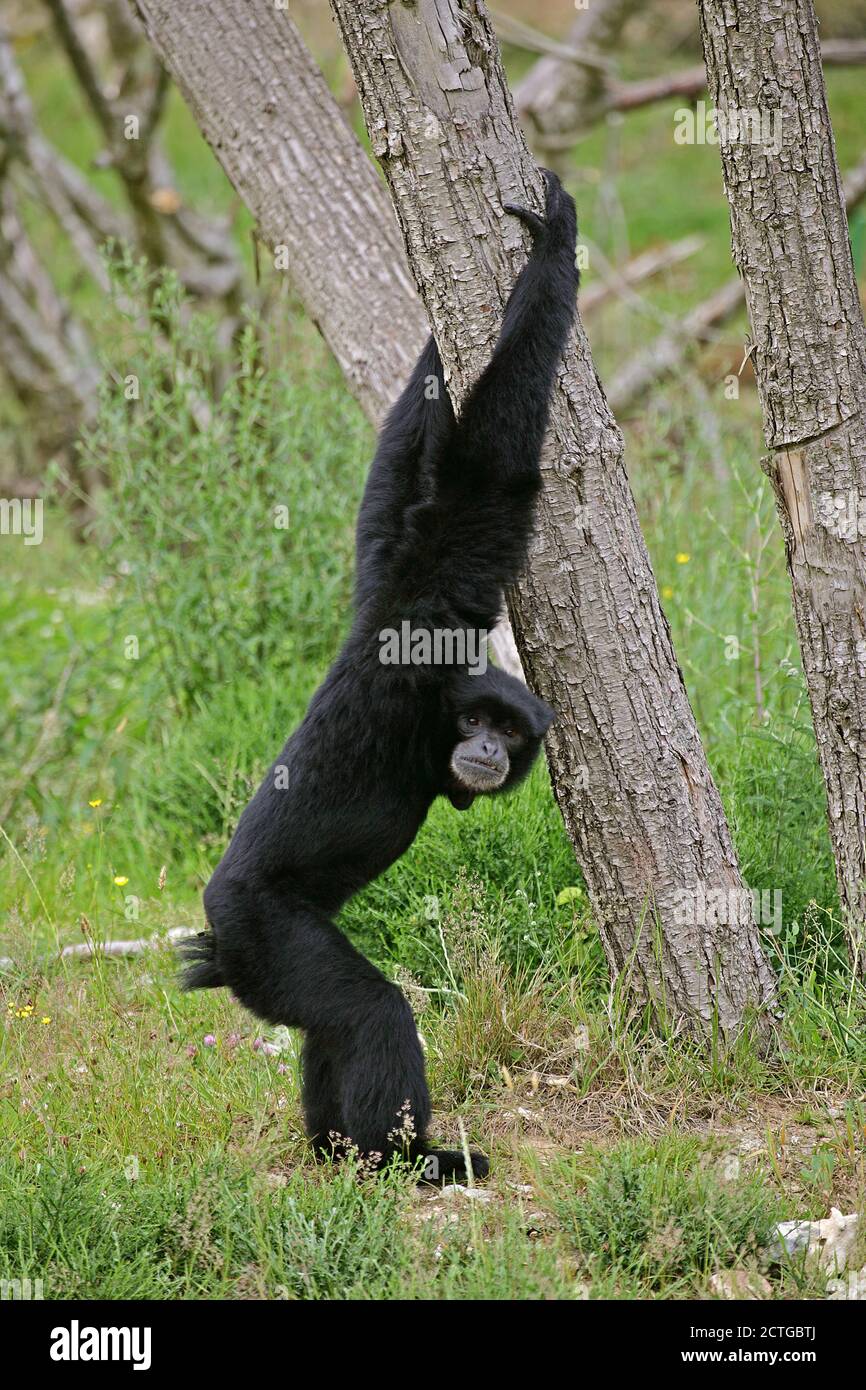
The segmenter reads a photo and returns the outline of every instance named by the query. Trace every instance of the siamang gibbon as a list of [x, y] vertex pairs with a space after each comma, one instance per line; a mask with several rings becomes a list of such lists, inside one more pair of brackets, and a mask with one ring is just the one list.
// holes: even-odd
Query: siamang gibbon
[[[358, 519], [354, 622], [343, 650], [245, 812], [203, 896], [208, 929], [187, 948], [186, 988], [228, 986], [242, 1003], [266, 1021], [303, 1030], [302, 1089], [306, 1127], [319, 1156], [348, 1141], [374, 1165], [400, 1152], [434, 1178], [465, 1177], [464, 1154], [428, 1146], [430, 1110], [423, 1055], [411, 1008], [402, 991], [363, 957], [333, 923], [337, 909], [408, 850], [438, 795], [465, 811], [477, 796], [507, 792], [528, 773], [554, 715], [551, 709], [510, 675], [492, 667], [475, 674], [464, 664], [384, 663], [381, 636], [408, 620], [413, 632], [486, 633], [497, 621], [506, 587], [515, 582], [526, 558], [540, 478], [539, 462], [553, 382], [574, 315], [576, 222], [573, 201], [548, 172], [545, 215], [506, 205], [529, 229], [534, 247], [509, 297], [495, 351], [456, 418], [447, 393], [438, 348], [431, 337], [382, 430]], [[475, 1177], [486, 1174], [487, 1159], [477, 1152], [470, 1157]]]

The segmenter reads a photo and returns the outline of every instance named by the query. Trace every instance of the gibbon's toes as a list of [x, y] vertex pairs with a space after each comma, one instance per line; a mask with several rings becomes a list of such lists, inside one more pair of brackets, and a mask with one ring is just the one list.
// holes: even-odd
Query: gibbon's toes
[[545, 216], [546, 226], [553, 242], [557, 244], [576, 241], [577, 221], [574, 201], [562, 185], [558, 177], [549, 170], [543, 170], [546, 181], [546, 203]]
[[475, 1180], [482, 1180], [488, 1177], [490, 1169], [490, 1163], [489, 1159], [486, 1155], [479, 1151], [470, 1150], [470, 1160], [472, 1167], [472, 1175]]
[[546, 224], [544, 219], [528, 209], [520, 205], [508, 203], [503, 205], [504, 211], [516, 217], [524, 223], [530, 231], [534, 240], [546, 233]]
[[505, 211], [519, 218], [530, 230], [534, 242], [544, 240], [553, 248], [576, 240], [576, 214], [573, 200], [563, 187], [558, 176], [550, 170], [543, 169], [546, 186], [545, 216], [541, 217], [523, 206], [509, 203], [503, 205]]
[[490, 1166], [488, 1158], [479, 1151], [470, 1151], [469, 1157], [472, 1169], [471, 1177], [467, 1171], [463, 1150], [432, 1149], [428, 1151], [424, 1158], [424, 1166], [418, 1182], [425, 1184], [439, 1184], [450, 1181], [465, 1183], [481, 1180], [488, 1176]]
[[548, 219], [555, 215], [559, 205], [565, 193], [559, 176], [550, 169], [542, 168], [541, 171], [545, 180], [546, 198], [546, 214]]

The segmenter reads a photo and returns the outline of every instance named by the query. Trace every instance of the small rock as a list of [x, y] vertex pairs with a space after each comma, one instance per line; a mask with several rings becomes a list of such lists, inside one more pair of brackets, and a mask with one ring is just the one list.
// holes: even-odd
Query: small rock
[[866, 1301], [866, 1266], [858, 1271], [850, 1271], [845, 1278], [830, 1279], [827, 1284], [827, 1298], [832, 1301]]
[[748, 1300], [753, 1301], [769, 1298], [772, 1292], [772, 1288], [768, 1280], [758, 1273], [744, 1269], [735, 1269], [717, 1272], [710, 1279], [710, 1290], [721, 1298], [731, 1300]]
[[467, 1187], [460, 1184], [453, 1184], [442, 1189], [442, 1196], [451, 1198], [460, 1197], [485, 1203], [489, 1203], [492, 1199], [492, 1194], [485, 1189]]
[[770, 1248], [770, 1254], [777, 1259], [786, 1254], [804, 1253], [807, 1258], [814, 1258], [822, 1267], [833, 1268], [838, 1272], [844, 1271], [858, 1234], [858, 1217], [856, 1213], [845, 1216], [836, 1208], [831, 1208], [830, 1216], [815, 1223], [807, 1220], [783, 1222], [777, 1226], [777, 1238]]
[[529, 1121], [537, 1122], [543, 1119], [542, 1115], [538, 1112], [533, 1111], [525, 1107], [518, 1107], [516, 1113], [522, 1118]]
[[525, 1220], [525, 1228], [528, 1234], [539, 1233], [557, 1228], [558, 1223], [551, 1214], [543, 1211], [535, 1210], [528, 1213]]

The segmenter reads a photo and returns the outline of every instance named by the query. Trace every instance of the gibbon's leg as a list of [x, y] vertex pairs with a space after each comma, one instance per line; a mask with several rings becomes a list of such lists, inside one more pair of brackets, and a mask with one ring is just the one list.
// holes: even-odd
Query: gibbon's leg
[[304, 1115], [307, 1133], [318, 1155], [327, 1158], [334, 1150], [334, 1139], [345, 1135], [347, 1131], [340, 1103], [340, 1080], [336, 1040], [324, 1031], [305, 1034], [301, 1058]]
[[379, 1153], [384, 1160], [405, 1147], [395, 1134], [404, 1122], [416, 1137], [406, 1148], [409, 1158], [424, 1153], [430, 1110], [422, 1050], [410, 1006], [403, 993], [357, 951], [324, 912], [295, 894], [216, 878], [206, 889], [205, 907], [214, 932], [216, 961], [220, 976], [248, 1008], [270, 1022], [300, 1028], [305, 1032], [304, 1108], [312, 1139], [320, 1151], [327, 1149], [329, 1132], [334, 1129], [365, 1153]]

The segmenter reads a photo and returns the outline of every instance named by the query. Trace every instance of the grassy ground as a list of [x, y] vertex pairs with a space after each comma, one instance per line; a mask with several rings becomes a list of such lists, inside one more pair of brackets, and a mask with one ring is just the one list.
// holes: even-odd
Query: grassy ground
[[[222, 994], [180, 995], [165, 931], [201, 923], [200, 893], [241, 807], [335, 653], [349, 599], [353, 521], [372, 437], [311, 330], [288, 304], [278, 352], [251, 340], [221, 403], [203, 410], [213, 349], [206, 326], [181, 322], [170, 286], [158, 311], [177, 322], [170, 348], [123, 322], [103, 329], [85, 287], [70, 284], [119, 375], [138, 374], [143, 389], [134, 409], [110, 393], [86, 449], [111, 482], [87, 542], [75, 542], [60, 504], [48, 501], [44, 544], [4, 550], [0, 695], [10, 712], [2, 772], [2, 1071], [0, 1075], [0, 1278], [42, 1278], [46, 1297], [537, 1298], [713, 1296], [714, 1273], [747, 1269], [766, 1297], [823, 1296], [823, 1278], [793, 1262], [775, 1266], [762, 1254], [775, 1221], [866, 1208], [865, 997], [850, 979], [840, 935], [821, 790], [773, 503], [758, 467], [759, 415], [747, 377], [738, 400], [725, 400], [718, 362], [743, 354], [736, 329], [692, 372], [627, 422], [629, 470], [674, 638], [749, 885], [781, 895], [781, 921], [766, 942], [779, 973], [784, 1014], [778, 1047], [766, 1056], [748, 1038], [724, 1055], [650, 1032], [609, 982], [590, 909], [542, 767], [515, 797], [459, 816], [439, 804], [407, 856], [345, 910], [344, 928], [411, 996], [426, 1043], [439, 1135], [459, 1143], [461, 1131], [491, 1149], [494, 1171], [483, 1196], [419, 1191], [403, 1176], [377, 1181], [312, 1167], [300, 1133], [296, 1039], [260, 1025]], [[712, 289], [728, 269], [727, 227], [714, 150], [694, 151], [686, 205], [680, 149], [670, 141], [670, 111], [630, 119], [618, 136], [598, 134], [576, 153], [583, 227], [611, 255], [657, 240], [703, 230], [706, 251], [648, 291], [644, 317], [617, 312], [590, 330], [607, 368], [659, 320]], [[73, 157], [84, 160], [94, 144], [60, 68], [42, 60], [36, 88], [47, 121]], [[232, 199], [178, 109], [170, 125], [174, 156], [197, 201], [227, 209]], [[61, 944], [153, 936], [154, 947], [132, 960], [58, 961]], [[830, 74], [842, 163], [858, 153], [855, 89], [848, 74]], [[607, 167], [607, 202], [587, 171]]]

